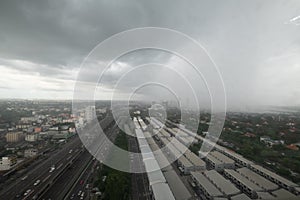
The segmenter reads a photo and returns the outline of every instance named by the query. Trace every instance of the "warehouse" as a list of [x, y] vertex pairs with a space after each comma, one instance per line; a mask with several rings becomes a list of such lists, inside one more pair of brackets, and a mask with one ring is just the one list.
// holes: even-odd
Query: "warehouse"
[[248, 196], [244, 194], [241, 194], [237, 195], [233, 197], [231, 197], [231, 200], [250, 200], [252, 199], [248, 197]]
[[186, 158], [183, 156], [182, 156], [177, 160], [179, 168], [182, 173], [186, 175], [186, 174], [190, 174], [191, 171], [194, 171], [194, 167], [192, 163]]
[[275, 197], [269, 193], [267, 192], [257, 192], [258, 198], [259, 199], [268, 200], [275, 199]]
[[222, 162], [211, 155], [209, 153], [205, 158], [205, 159], [213, 169], [217, 171], [221, 171], [224, 170], [224, 166]]
[[206, 163], [201, 159], [193, 153], [190, 151], [188, 151], [183, 155], [194, 165], [194, 169], [197, 170], [205, 170], [206, 168]]
[[281, 189], [277, 190], [271, 193], [277, 198], [280, 199], [290, 199], [288, 200], [296, 199], [294, 200], [298, 199], [297, 196], [296, 196], [290, 192], [284, 189]]
[[[147, 142], [145, 144], [145, 136], [141, 129], [137, 128], [138, 126], [139, 125], [135, 125], [137, 126], [135, 130], [136, 133], [139, 146], [143, 160], [144, 165], [146, 170], [149, 183], [149, 187], [152, 194], [152, 198], [154, 199], [158, 199], [175, 200], [174, 196], [170, 189], [162, 172], [158, 163], [157, 162], [151, 149]], [[136, 118], [134, 118], [134, 121], [136, 121]]]
[[268, 170], [258, 165], [251, 165], [250, 168], [252, 170], [263, 176], [268, 179], [277, 184], [290, 191], [295, 191], [295, 187], [299, 186], [298, 185], [280, 176], [275, 173]]
[[240, 190], [236, 188], [234, 184], [233, 184], [228, 180], [226, 179], [220, 174], [216, 171], [215, 170], [212, 170], [204, 172], [204, 175], [224, 194], [225, 194], [226, 197], [232, 196], [240, 193]]
[[250, 161], [242, 156], [233, 152], [231, 152], [227, 149], [219, 145], [216, 147], [216, 151], [217, 150], [224, 154], [235, 161], [239, 164], [243, 166], [248, 167], [254, 163], [251, 161]]
[[213, 151], [209, 153], [211, 154], [211, 155], [223, 163], [224, 168], [229, 169], [234, 169], [235, 167], [235, 161], [221, 153], [217, 151]]
[[191, 198], [192, 196], [182, 181], [178, 176], [171, 166], [167, 167], [170, 168], [169, 170], [163, 169], [163, 173], [171, 190], [174, 195], [176, 199], [177, 200], [187, 200]]
[[166, 200], [175, 200], [174, 196], [171, 191], [168, 185], [169, 184], [163, 183], [157, 183], [153, 185], [152, 184], [151, 191], [153, 196], [152, 199], [155, 200], [161, 199]]
[[202, 173], [198, 172], [191, 172], [191, 176], [192, 180], [195, 184], [203, 193], [207, 199], [213, 199], [216, 197], [223, 197], [223, 195], [220, 190], [216, 188]]
[[277, 185], [263, 177], [247, 168], [244, 167], [236, 170], [243, 176], [247, 178], [252, 182], [256, 184], [265, 190], [269, 191], [274, 190], [278, 188], [278, 185]]
[[253, 183], [249, 180], [241, 175], [237, 172], [231, 169], [225, 169], [224, 171], [224, 175], [228, 178], [232, 180], [232, 182], [236, 184], [239, 188], [252, 198], [257, 198], [257, 193], [255, 192], [262, 191], [263, 191], [263, 189], [255, 184]]

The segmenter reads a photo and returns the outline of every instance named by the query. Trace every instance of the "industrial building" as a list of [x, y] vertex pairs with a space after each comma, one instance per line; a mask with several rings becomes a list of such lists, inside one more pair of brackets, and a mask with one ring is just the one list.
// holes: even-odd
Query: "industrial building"
[[206, 170], [206, 163], [192, 152], [189, 149], [184, 155], [194, 166], [194, 170], [202, 171], [200, 170]]
[[249, 180], [248, 179], [237, 172], [231, 169], [225, 169], [224, 171], [224, 175], [228, 178], [234, 183], [244, 192], [249, 196], [252, 198], [256, 198], [258, 197], [257, 194], [258, 191], [263, 191], [263, 189]]
[[226, 179], [220, 174], [218, 172], [214, 170], [210, 170], [203, 173], [207, 178], [208, 179], [227, 197], [235, 195], [240, 193], [240, 191], [239, 189], [235, 187], [235, 185], [230, 182], [230, 181]]
[[271, 193], [278, 199], [287, 199], [291, 200], [296, 199], [294, 200], [298, 199], [297, 196], [288, 191], [284, 189], [281, 189], [277, 190]]
[[210, 154], [208, 154], [205, 158], [205, 159], [208, 163], [211, 168], [217, 171], [223, 171], [224, 169], [224, 164], [219, 160], [214, 157]]
[[211, 151], [209, 154], [211, 155], [222, 162], [224, 167], [224, 168], [229, 169], [234, 169], [235, 167], [235, 161], [221, 153], [217, 151]]
[[190, 174], [190, 172], [195, 170], [194, 166], [186, 157], [182, 156], [181, 156], [177, 161], [179, 168], [182, 172], [182, 173], [186, 174]]
[[275, 183], [288, 190], [296, 193], [295, 189], [298, 185], [280, 176], [275, 173], [270, 171], [263, 167], [258, 165], [251, 165], [249, 168], [259, 174], [271, 181]]
[[[192, 196], [182, 181], [174, 170], [167, 158], [165, 157], [166, 153], [163, 149], [161, 151], [160, 149], [148, 132], [144, 132], [144, 134], [147, 139], [147, 141], [154, 155], [157, 162], [162, 169], [162, 172], [176, 200], [187, 200], [191, 198]], [[176, 150], [174, 146], [173, 148]], [[174, 145], [169, 145], [172, 146]]]
[[166, 182], [166, 180], [154, 156], [150, 147], [147, 142], [145, 144], [145, 136], [139, 124], [136, 118], [134, 118], [134, 121], [136, 128], [135, 130], [139, 146], [143, 160], [144, 165], [146, 170], [149, 183], [149, 188], [152, 194], [152, 199], [160, 199], [171, 200], [175, 200], [175, 198], [169, 186]]
[[207, 199], [214, 199], [217, 197], [223, 197], [223, 195], [221, 191], [205, 177], [202, 173], [198, 172], [191, 172], [191, 179], [193, 182], [201, 191]]
[[278, 185], [277, 185], [263, 177], [247, 168], [244, 167], [244, 168], [237, 169], [237, 170], [240, 174], [248, 179], [252, 182], [256, 184], [265, 190], [268, 191], [276, 190], [278, 187]]
[[237, 195], [233, 197], [231, 197], [231, 200], [250, 200], [252, 199], [248, 197], [248, 196], [244, 194], [241, 194]]

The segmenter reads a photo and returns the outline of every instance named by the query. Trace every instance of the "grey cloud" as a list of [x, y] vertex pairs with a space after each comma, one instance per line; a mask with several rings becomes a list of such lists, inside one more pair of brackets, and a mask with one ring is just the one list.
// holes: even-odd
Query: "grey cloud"
[[[293, 67], [300, 64], [300, 60], [296, 58], [290, 63], [287, 58], [280, 57], [300, 50], [299, 16], [300, 4], [299, 0], [266, 0], [240, 1], [194, 0], [190, 1], [172, 0], [151, 0], [128, 0], [116, 1], [108, 0], [98, 1], [94, 0], [86, 1], [74, 0], [70, 1], [60, 0], [52, 0], [42, 1], [38, 0], [24, 1], [11, 0], [0, 2], [0, 54], [1, 64], [24, 73], [31, 73], [55, 79], [74, 80], [74, 71], [78, 70], [82, 60], [97, 44], [112, 35], [131, 28], [147, 26], [156, 26], [174, 29], [185, 33], [199, 41], [208, 51], [220, 69], [227, 91], [229, 104], [233, 105], [258, 104], [282, 104], [282, 94], [287, 95], [288, 103], [296, 102], [299, 97], [299, 88], [279, 89], [271, 85], [277, 85], [283, 80], [295, 83], [296, 76], [282, 79], [279, 75], [269, 78], [266, 73], [270, 67], [278, 74], [281, 69], [278, 62], [288, 71], [298, 71]], [[165, 64], [171, 58], [160, 52], [152, 53], [140, 52], [119, 59], [118, 62], [123, 63], [129, 66], [151, 61], [150, 57], [154, 60]], [[106, 87], [115, 82], [122, 74], [122, 70], [117, 72], [108, 71], [105, 77]], [[266, 78], [264, 83], [272, 95], [264, 96], [259, 84], [262, 78]], [[13, 61], [22, 60], [34, 63], [34, 65], [23, 66]], [[281, 61], [266, 62], [271, 59], [279, 57]], [[88, 73], [85, 82], [93, 76], [93, 72]], [[128, 82], [128, 88], [135, 82]], [[270, 65], [277, 65], [273, 69]], [[142, 75], [136, 79], [143, 79]], [[116, 62], [114, 67], [119, 66]]]

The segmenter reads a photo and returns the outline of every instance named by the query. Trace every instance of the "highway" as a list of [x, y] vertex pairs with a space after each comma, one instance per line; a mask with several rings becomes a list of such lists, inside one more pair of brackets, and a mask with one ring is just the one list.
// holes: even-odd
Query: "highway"
[[[46, 160], [30, 170], [27, 174], [19, 178], [13, 183], [7, 186], [0, 192], [1, 198], [8, 200], [13, 199], [27, 199], [26, 197], [31, 195], [35, 193], [36, 189], [41, 186], [45, 182], [55, 176], [59, 173], [61, 168], [67, 163], [66, 160], [74, 157], [75, 153], [71, 155], [69, 153], [71, 149], [73, 150], [78, 149], [78, 153], [82, 145], [80, 139], [77, 137], [72, 138], [67, 144], [63, 145], [61, 150], [57, 152], [50, 152], [48, 156], [50, 156]], [[50, 173], [50, 169], [53, 165], [56, 168]], [[24, 194], [27, 190], [29, 194], [25, 195]], [[38, 184], [36, 182], [39, 180]]]
[[[97, 159], [93, 159], [93, 160], [89, 162], [86, 166], [86, 167], [81, 173], [77, 180], [72, 182], [73, 184], [72, 188], [70, 188], [70, 190], [64, 199], [88, 199], [88, 195], [90, 192], [91, 187], [93, 183], [91, 180], [96, 176], [96, 170], [100, 163], [99, 163]], [[114, 141], [119, 131], [117, 124], [114, 123], [113, 125], [107, 128], [106, 133], [106, 134], [110, 141]], [[103, 142], [101, 139], [99, 147], [96, 154], [99, 154], [104, 152], [105, 156], [107, 154], [108, 156], [109, 152], [109, 145], [105, 144], [103, 144], [104, 140]], [[86, 187], [88, 183], [89, 187]]]
[[[58, 149], [47, 154], [47, 158], [39, 162], [34, 166], [30, 166], [28, 170], [26, 170], [30, 172], [24, 174], [13, 182], [9, 183], [0, 191], [1, 199], [9, 200], [18, 199], [26, 200], [27, 199], [42, 199], [43, 196], [48, 199], [58, 199], [62, 196], [56, 198], [59, 193], [68, 193], [62, 187], [62, 179], [68, 179], [65, 177], [77, 177], [74, 175], [81, 175], [82, 171], [92, 159], [92, 157], [89, 152], [84, 150], [80, 137], [76, 136], [71, 138], [67, 143], [63, 145]], [[103, 125], [102, 127], [109, 127], [114, 121], [110, 115], [109, 115], [99, 123]], [[107, 145], [98, 145], [102, 148], [98, 150], [103, 152], [103, 148], [108, 149]], [[49, 196], [49, 193], [55, 193], [54, 197]], [[116, 134], [112, 134], [112, 139], [114, 139]], [[110, 132], [118, 132], [116, 131], [107, 131]], [[69, 182], [73, 184], [72, 180]], [[70, 183], [70, 188], [72, 185]]]
[[83, 170], [88, 166], [90, 165], [92, 158], [88, 151], [84, 151], [79, 157], [75, 159], [73, 163], [56, 181], [41, 197], [40, 199], [52, 199], [54, 200], [59, 199], [63, 199], [66, 194], [68, 193], [74, 182], [76, 182], [76, 184], [83, 185], [83, 182], [77, 180]]
[[[38, 199], [48, 199], [46, 200], [53, 199], [51, 200], [58, 199], [83, 199], [88, 198], [89, 190], [90, 188], [87, 187], [87, 184], [92, 185], [92, 181], [90, 184], [90, 179], [96, 170], [95, 169], [98, 163], [98, 160], [94, 159], [88, 151], [85, 151], [78, 156], [79, 157], [74, 158], [72, 163], [64, 170], [60, 173], [56, 180], [55, 180], [48, 186], [44, 192], [40, 194]], [[107, 125], [105, 131], [107, 136], [109, 140], [113, 141], [117, 135], [118, 131], [116, 123], [111, 123]], [[96, 145], [98, 148], [95, 154], [109, 152], [109, 145], [105, 144], [105, 140], [98, 141], [94, 141], [100, 143]], [[33, 195], [30, 196], [34, 197]]]

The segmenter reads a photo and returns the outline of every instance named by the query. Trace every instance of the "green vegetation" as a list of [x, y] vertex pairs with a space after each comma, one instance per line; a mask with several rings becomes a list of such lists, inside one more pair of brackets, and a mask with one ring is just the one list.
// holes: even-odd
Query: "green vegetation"
[[[128, 173], [116, 170], [109, 167], [105, 165], [103, 165], [103, 167], [99, 170], [98, 179], [95, 183], [95, 184], [104, 195], [104, 199], [109, 200], [125, 200], [130, 199], [131, 191], [131, 177], [130, 173]], [[115, 144], [126, 151], [128, 148], [127, 138], [125, 133], [121, 131], [120, 131], [118, 135], [115, 140]], [[112, 159], [117, 158], [119, 158], [113, 154], [115, 152], [111, 152], [111, 155]], [[124, 160], [129, 166], [128, 159], [128, 158], [124, 158]]]

